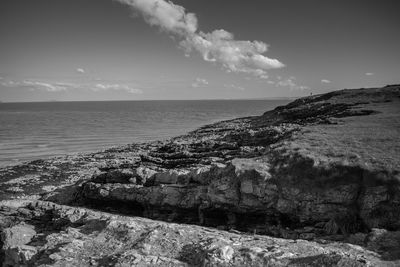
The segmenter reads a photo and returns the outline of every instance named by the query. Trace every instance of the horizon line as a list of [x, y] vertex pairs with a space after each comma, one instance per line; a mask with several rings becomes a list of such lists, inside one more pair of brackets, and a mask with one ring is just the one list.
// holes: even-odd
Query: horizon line
[[0, 101], [0, 104], [17, 103], [50, 103], [55, 102], [59, 103], [68, 102], [131, 102], [138, 101], [136, 102], [143, 101], [237, 101], [246, 100], [248, 101], [253, 100], [257, 101], [258, 100], [288, 100], [300, 98], [305, 96], [297, 96], [293, 97], [274, 97], [252, 98], [214, 98], [206, 99], [208, 98], [200, 99], [149, 99], [127, 100], [74, 100], [53, 100], [25, 101]]

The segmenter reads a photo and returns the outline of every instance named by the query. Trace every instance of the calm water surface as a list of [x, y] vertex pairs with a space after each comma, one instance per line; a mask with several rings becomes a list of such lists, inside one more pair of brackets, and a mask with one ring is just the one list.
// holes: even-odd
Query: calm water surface
[[223, 120], [246, 116], [259, 115], [266, 111], [290, 102], [287, 100], [205, 100], [203, 101], [121, 101], [99, 102], [54, 102], [32, 103], [0, 103], [0, 167], [11, 165], [25, 161], [72, 153], [97, 151], [108, 147], [130, 143], [164, 139], [179, 135], [195, 129], [203, 125]]

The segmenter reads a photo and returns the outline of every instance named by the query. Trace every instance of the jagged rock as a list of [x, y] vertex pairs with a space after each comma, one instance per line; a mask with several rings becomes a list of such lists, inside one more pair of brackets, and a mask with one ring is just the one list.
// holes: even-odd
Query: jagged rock
[[[26, 266], [28, 263], [36, 253], [36, 248], [26, 245], [33, 239], [36, 234], [33, 226], [23, 222], [8, 228], [2, 230], [0, 238], [2, 246], [1, 250], [4, 255], [4, 260], [2, 266]], [[0, 224], [0, 229], [2, 228]]]
[[366, 247], [371, 250], [376, 251], [381, 253], [383, 259], [387, 260], [391, 260], [400, 258], [400, 231], [392, 232], [388, 231], [384, 229], [378, 229], [374, 228], [367, 236], [365, 242], [367, 243]]
[[[24, 221], [31, 227], [35, 227], [36, 232], [34, 237], [37, 241], [28, 246], [22, 246], [6, 254], [3, 262], [16, 266], [94, 266], [200, 266], [355, 266], [394, 266], [400, 263], [399, 259], [388, 262], [381, 260], [377, 254], [354, 245], [333, 242], [324, 244], [302, 240], [288, 240], [256, 235], [249, 235], [233, 233], [195, 226], [174, 224], [154, 221], [142, 218], [118, 216], [86, 209], [63, 206], [41, 201], [10, 201], [1, 203], [2, 207], [8, 207], [7, 215], [0, 212], [0, 217], [12, 215], [15, 220]], [[20, 214], [21, 208], [31, 211]]]
[[[60, 157], [48, 160], [40, 160], [0, 170], [0, 200], [17, 198], [50, 200], [57, 203], [85, 206], [114, 213], [134, 215], [172, 222], [208, 225], [217, 229], [270, 235], [294, 239], [300, 238], [317, 240], [330, 246], [329, 240], [347, 241], [372, 249], [388, 260], [398, 260], [397, 232], [400, 228], [400, 148], [399, 119], [400, 85], [376, 89], [345, 90], [300, 99], [256, 117], [241, 118], [205, 126], [188, 134], [168, 140], [129, 145], [89, 154]], [[91, 264], [113, 264], [128, 259], [128, 263], [178, 265], [189, 263], [197, 265], [211, 264], [262, 265], [266, 262], [259, 255], [271, 255], [272, 250], [255, 244], [240, 251], [230, 241], [194, 239], [200, 244], [189, 244], [181, 250], [181, 257], [171, 257], [158, 251], [156, 255], [151, 253], [157, 245], [152, 241], [105, 258], [90, 258]], [[291, 261], [275, 259], [267, 264], [302, 266], [307, 265], [359, 265], [348, 258], [324, 252]], [[23, 244], [15, 250], [10, 250], [9, 258], [27, 259], [35, 251]], [[8, 210], [1, 208], [0, 223], [7, 229], [17, 224]], [[75, 224], [70, 227], [68, 243], [82, 234]], [[25, 222], [38, 209], [18, 209]], [[43, 261], [59, 261], [70, 254], [54, 253]], [[102, 222], [96, 219], [92, 224], [85, 222], [86, 228], [92, 227], [101, 232]], [[280, 247], [278, 254], [290, 255], [289, 251]], [[82, 253], [90, 253], [94, 247], [82, 248]], [[393, 232], [388, 233], [377, 231], [372, 228], [379, 228]], [[51, 214], [58, 206], [45, 209]], [[153, 232], [142, 236], [152, 238]], [[198, 226], [187, 226], [194, 230]], [[360, 247], [350, 247], [362, 251]]]
[[36, 233], [34, 229], [35, 228], [30, 225], [26, 225], [25, 223], [21, 223], [19, 224], [14, 226], [6, 229], [2, 231], [1, 236], [1, 240], [3, 245], [3, 249], [7, 249], [10, 248], [24, 245], [30, 242], [32, 238]]
[[[92, 180], [98, 183], [132, 183], [130, 182], [136, 183], [136, 181], [134, 172], [130, 169], [114, 169], [108, 172], [103, 172], [97, 175]], [[134, 179], [133, 181], [131, 180]]]
[[153, 183], [154, 185], [169, 184], [175, 184], [182, 183], [184, 184], [189, 182], [189, 179], [188, 174], [191, 172], [188, 170], [178, 170], [172, 169], [174, 170], [169, 170], [165, 172], [161, 172], [154, 175]]
[[20, 267], [29, 265], [30, 262], [37, 253], [37, 251], [35, 247], [25, 245], [21, 245], [21, 246], [10, 247], [10, 248], [4, 250], [4, 259], [3, 266], [13, 266], [17, 267], [22, 266]]
[[136, 174], [136, 178], [137, 184], [144, 184], [154, 176], [154, 175], [158, 172], [149, 168], [143, 167], [139, 167], [135, 170]]

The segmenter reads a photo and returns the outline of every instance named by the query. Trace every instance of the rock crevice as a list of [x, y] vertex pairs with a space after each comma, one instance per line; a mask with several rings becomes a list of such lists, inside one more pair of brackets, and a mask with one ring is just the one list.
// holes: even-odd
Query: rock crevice
[[[392, 261], [400, 259], [400, 253], [395, 245], [400, 244], [400, 204], [399, 121], [400, 86], [375, 89], [344, 90], [323, 95], [302, 98], [257, 117], [242, 118], [208, 125], [190, 133], [169, 140], [122, 146], [95, 153], [42, 160], [0, 170], [0, 199], [5, 200], [12, 198], [39, 199], [48, 201], [3, 202], [0, 207], [1, 254], [0, 261], [12, 265], [32, 263], [51, 264], [63, 262], [62, 257], [79, 254], [79, 263], [114, 264], [120, 262], [175, 265], [256, 265], [273, 264], [268, 260], [272, 257], [277, 266], [288, 265], [300, 266], [319, 263], [360, 266], [381, 263], [379, 257]], [[352, 252], [363, 257], [343, 256], [348, 247], [331, 243], [332, 239], [352, 243], [377, 252]], [[328, 245], [311, 244], [319, 251], [288, 255], [286, 248], [301, 249], [312, 246], [303, 239], [317, 241]], [[251, 241], [240, 248], [223, 238], [232, 238], [231, 233]], [[70, 254], [58, 251], [83, 245], [88, 240], [95, 240], [95, 246], [84, 246], [81, 252], [72, 249]], [[280, 246], [268, 245], [271, 237], [260, 237], [259, 234], [286, 238]], [[182, 244], [168, 248], [164, 240], [180, 240]], [[128, 251], [121, 241], [126, 234], [132, 249]], [[97, 249], [105, 251], [103, 258], [94, 257], [92, 253]], [[105, 235], [115, 241], [102, 247]], [[41, 225], [51, 223], [52, 232], [46, 232]], [[13, 234], [17, 232], [26, 232], [26, 240]], [[170, 223], [154, 222], [140, 217], [160, 220]], [[162, 239], [160, 233], [168, 235], [168, 239]], [[93, 216], [93, 221], [80, 215]], [[180, 227], [173, 223], [190, 224]], [[284, 251], [281, 262], [279, 251]], [[198, 225], [215, 228], [203, 228]]]

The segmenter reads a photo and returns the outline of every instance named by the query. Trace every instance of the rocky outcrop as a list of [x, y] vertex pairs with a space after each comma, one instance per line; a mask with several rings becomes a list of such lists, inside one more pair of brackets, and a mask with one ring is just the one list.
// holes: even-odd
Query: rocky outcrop
[[[87, 209], [56, 205], [52, 203], [39, 201], [9, 201], [1, 203], [0, 220], [0, 227], [5, 235], [2, 236], [3, 248], [6, 252], [2, 255], [4, 266], [120, 266], [309, 266], [395, 266], [399, 261], [387, 261], [380, 259], [377, 253], [364, 250], [360, 246], [333, 242], [328, 244], [299, 240], [294, 241], [263, 236], [229, 232], [195, 226], [166, 223], [140, 218], [127, 217], [92, 211]], [[375, 238], [369, 242], [378, 249], [384, 248]]]
[[293, 229], [318, 225], [317, 235], [347, 234], [374, 228], [399, 229], [400, 214], [398, 205], [399, 184], [385, 183], [380, 173], [376, 174], [355, 166], [332, 166], [328, 169], [317, 167], [305, 158], [293, 155], [279, 159], [276, 155], [274, 163], [265, 157], [246, 159], [234, 159], [225, 164], [214, 164], [208, 167], [195, 168], [191, 170], [171, 170], [155, 173], [143, 185], [131, 181], [143, 179], [138, 175], [131, 176], [130, 182], [120, 183], [100, 182], [97, 176], [83, 185], [81, 193], [86, 202], [96, 207], [101, 202], [101, 206], [132, 204], [131, 213], [161, 220], [195, 223], [211, 226], [229, 227], [246, 231], [255, 231], [265, 234], [283, 236], [280, 232], [276, 233], [276, 227]]
[[[30, 201], [13, 215], [7, 211], [10, 202], [5, 202], [6, 211], [0, 211], [4, 221], [2, 233], [4, 262], [23, 264], [36, 260], [47, 248], [30, 245], [39, 228], [26, 221], [35, 214], [46, 213], [45, 220], [67, 216], [74, 228], [74, 221], [63, 213], [88, 213], [109, 218], [123, 218], [112, 214], [137, 216], [170, 222], [192, 224], [184, 227], [205, 233], [199, 225], [235, 232], [244, 232], [286, 238], [281, 245], [296, 250], [300, 243], [321, 246], [312, 242], [288, 240], [313, 240], [325, 243], [330, 248], [338, 245], [331, 240], [347, 242], [362, 246], [360, 254], [372, 249], [381, 260], [396, 261], [400, 256], [398, 248], [400, 224], [400, 119], [400, 85], [376, 89], [345, 90], [299, 99], [285, 106], [277, 108], [258, 117], [241, 118], [205, 126], [186, 135], [164, 141], [128, 145], [90, 154], [63, 157], [39, 161], [0, 170], [0, 198], [40, 199], [59, 204], [78, 206], [103, 211], [108, 214], [81, 209]], [[321, 265], [357, 266], [370, 263], [359, 261], [355, 262], [339, 257], [333, 258], [313, 254], [302, 259], [289, 260], [281, 261], [262, 249], [250, 255], [241, 252], [228, 243], [213, 241], [209, 244], [190, 234], [184, 238], [198, 240], [199, 245], [194, 245], [187, 251], [182, 247], [175, 249], [189, 259], [169, 255], [164, 262], [159, 260], [167, 254], [159, 250], [150, 256], [132, 252], [140, 264], [150, 264], [157, 254], [157, 264], [174, 265], [186, 264], [235, 265], [290, 265], [294, 266]], [[121, 249], [114, 255], [108, 247], [103, 247], [111, 263], [125, 263], [125, 258], [121, 261], [115, 259], [116, 255], [125, 255], [127, 247], [115, 241], [112, 245]], [[243, 251], [249, 250], [264, 238], [245, 235], [251, 241]], [[109, 233], [112, 239], [119, 235], [106, 227], [98, 232]], [[155, 240], [160, 243], [162, 233], [169, 237], [169, 231], [162, 230]], [[17, 232], [26, 233], [25, 237], [10, 238]], [[211, 230], [223, 239], [227, 233]], [[386, 264], [375, 259], [369, 262], [373, 265]], [[90, 254], [93, 247], [84, 248]], [[220, 256], [228, 260], [220, 262]], [[151, 220], [137, 219], [147, 223]], [[94, 263], [102, 265], [97, 258]], [[159, 222], [163, 227], [169, 224]]]

